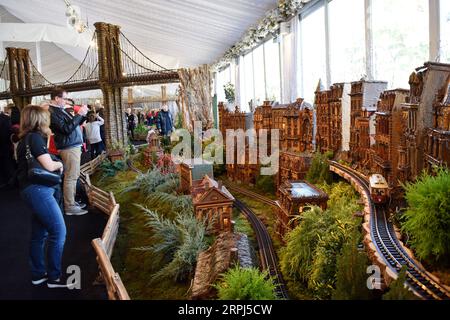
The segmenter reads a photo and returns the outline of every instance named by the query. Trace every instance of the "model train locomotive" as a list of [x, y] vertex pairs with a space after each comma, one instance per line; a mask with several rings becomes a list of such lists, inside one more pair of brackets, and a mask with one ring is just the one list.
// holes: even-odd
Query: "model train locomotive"
[[380, 174], [374, 174], [369, 177], [370, 188], [370, 193], [372, 201], [376, 204], [383, 204], [387, 202], [389, 195], [389, 187], [384, 177]]

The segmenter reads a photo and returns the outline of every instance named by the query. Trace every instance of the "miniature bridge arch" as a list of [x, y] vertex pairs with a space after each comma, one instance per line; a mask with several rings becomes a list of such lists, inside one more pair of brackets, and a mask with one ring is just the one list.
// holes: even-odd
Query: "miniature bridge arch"
[[105, 109], [105, 136], [107, 145], [125, 145], [127, 140], [126, 121], [124, 117], [124, 108], [122, 100], [122, 88], [129, 86], [180, 82], [178, 71], [166, 69], [143, 54], [120, 30], [119, 26], [97, 21], [91, 43], [81, 64], [66, 81], [58, 83], [52, 83], [36, 68], [31, 59], [28, 49], [16, 48], [6, 48], [6, 58], [0, 66], [0, 78], [4, 80], [0, 85], [0, 99], [12, 99], [15, 105], [20, 109], [32, 102], [32, 97], [50, 94], [55, 87], [63, 88], [69, 92], [83, 91], [100, 89], [103, 94], [103, 102]]

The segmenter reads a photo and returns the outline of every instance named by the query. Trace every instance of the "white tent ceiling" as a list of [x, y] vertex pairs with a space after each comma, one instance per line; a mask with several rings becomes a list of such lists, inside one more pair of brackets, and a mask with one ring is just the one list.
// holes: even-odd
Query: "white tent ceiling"
[[[238, 40], [248, 28], [264, 15], [266, 11], [276, 6], [278, 0], [153, 0], [149, 1], [141, 0], [71, 0], [72, 4], [78, 6], [81, 10], [81, 15], [84, 20], [89, 22], [91, 29], [95, 21], [103, 21], [120, 25], [124, 34], [139, 48], [151, 58], [168, 68], [187, 67], [213, 62]], [[66, 27], [65, 4], [63, 0], [0, 0], [0, 4], [13, 15], [25, 23], [49, 23]], [[78, 58], [84, 56], [71, 48], [70, 53]]]

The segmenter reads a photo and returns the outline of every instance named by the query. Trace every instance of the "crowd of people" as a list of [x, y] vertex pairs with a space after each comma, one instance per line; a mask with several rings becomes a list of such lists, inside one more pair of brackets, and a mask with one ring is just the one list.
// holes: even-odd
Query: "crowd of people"
[[[67, 96], [67, 92], [61, 89], [55, 89], [51, 95], [51, 100], [37, 105], [28, 105], [21, 111], [13, 105], [6, 106], [0, 116], [0, 187], [18, 186], [22, 198], [32, 211], [32, 225], [29, 260], [32, 280], [32, 284], [37, 285], [47, 283], [48, 288], [67, 288], [77, 284], [65, 282], [61, 269], [61, 264], [66, 235], [66, 228], [63, 215], [78, 216], [87, 214], [86, 205], [80, 201], [83, 191], [79, 183], [81, 156], [89, 145], [91, 158], [95, 158], [105, 150], [104, 139], [104, 122], [101, 107], [99, 110], [87, 105], [75, 105], [74, 101]], [[56, 184], [55, 176], [58, 180]]]
[[127, 125], [128, 133], [132, 140], [135, 140], [134, 131], [138, 125], [144, 125], [149, 128], [157, 129], [161, 136], [170, 136], [174, 128], [174, 124], [173, 117], [166, 103], [163, 103], [160, 110], [151, 110], [147, 112], [140, 111], [136, 112], [133, 108], [128, 108], [125, 114]]
[[[49, 288], [69, 288], [77, 284], [69, 283], [63, 277], [61, 265], [66, 236], [66, 229], [64, 214], [70, 216], [81, 216], [87, 214], [86, 203], [82, 202], [84, 191], [79, 182], [82, 153], [87, 153], [89, 148], [91, 160], [100, 155], [106, 148], [104, 143], [105, 137], [103, 109], [87, 105], [76, 105], [64, 89], [55, 89], [51, 94], [51, 100], [43, 102], [39, 105], [28, 105], [21, 110], [12, 104], [6, 106], [0, 114], [0, 188], [9, 187], [18, 187], [21, 197], [31, 210], [32, 214], [29, 262], [31, 273], [31, 281], [34, 286], [46, 283]], [[161, 110], [135, 114], [135, 110], [127, 109], [126, 118], [129, 134], [133, 139], [135, 127], [139, 124], [143, 124], [152, 129], [157, 129], [160, 135], [167, 137], [173, 130], [173, 117], [164, 103]]]

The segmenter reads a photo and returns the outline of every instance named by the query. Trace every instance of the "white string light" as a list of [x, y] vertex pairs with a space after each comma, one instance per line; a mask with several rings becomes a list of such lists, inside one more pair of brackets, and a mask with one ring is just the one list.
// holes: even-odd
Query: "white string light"
[[81, 18], [80, 15], [80, 11], [79, 7], [75, 6], [72, 5], [69, 1], [70, 0], [64, 0], [64, 1], [66, 5], [66, 10], [65, 14], [67, 18], [67, 22], [68, 26], [74, 29], [79, 33], [81, 33], [85, 32], [88, 28], [88, 27]]

